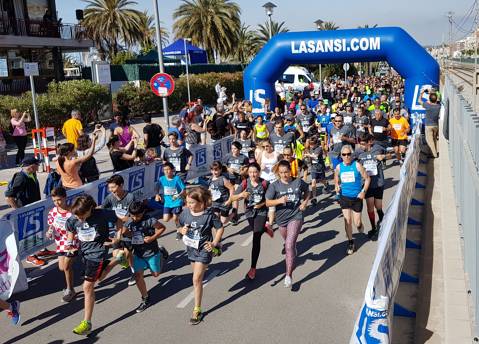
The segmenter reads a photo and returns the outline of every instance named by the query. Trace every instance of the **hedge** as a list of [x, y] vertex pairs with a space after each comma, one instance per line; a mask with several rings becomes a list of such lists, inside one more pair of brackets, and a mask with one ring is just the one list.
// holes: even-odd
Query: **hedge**
[[[230, 97], [234, 92], [237, 98], [243, 98], [243, 72], [235, 73], [209, 73], [193, 75], [189, 75], [191, 99], [194, 100], [198, 97], [202, 97], [204, 104], [216, 104], [217, 98], [215, 87], [217, 83], [227, 88], [227, 93]], [[162, 107], [162, 99], [151, 92], [149, 83], [141, 80], [138, 88], [134, 83], [128, 83], [122, 86], [116, 94], [115, 99], [118, 104], [123, 104], [127, 101], [130, 109], [133, 116], [140, 116], [146, 113], [157, 113], [161, 111]], [[175, 80], [175, 89], [172, 95], [168, 97], [168, 104], [169, 110], [176, 112], [180, 110], [186, 103], [188, 99], [186, 75], [183, 75]]]
[[[109, 92], [106, 87], [96, 84], [88, 80], [71, 80], [73, 81], [55, 82], [51, 82], [48, 86], [47, 92], [42, 94], [37, 94], [37, 107], [39, 115], [40, 127], [50, 126], [61, 128], [64, 121], [70, 117], [70, 113], [73, 109], [77, 109], [82, 113], [84, 122], [89, 122], [107, 110], [111, 101]], [[9, 128], [10, 122], [10, 110], [16, 108], [21, 112], [29, 110], [33, 117], [33, 107], [32, 103], [31, 92], [27, 92], [19, 96], [0, 96], [0, 126], [4, 129]], [[33, 119], [29, 126], [31, 128], [35, 127]]]

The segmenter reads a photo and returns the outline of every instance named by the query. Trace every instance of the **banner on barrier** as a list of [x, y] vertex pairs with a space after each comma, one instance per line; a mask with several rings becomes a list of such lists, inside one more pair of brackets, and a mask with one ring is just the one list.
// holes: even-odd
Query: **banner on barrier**
[[[4, 218], [10, 221], [11, 226], [16, 229], [15, 233], [18, 241], [18, 253], [21, 259], [51, 244], [51, 240], [46, 238], [47, 227], [47, 217], [49, 210], [54, 207], [50, 197], [43, 200], [15, 210], [7, 214]], [[151, 198], [156, 194], [158, 177], [162, 174], [162, 161], [156, 161], [149, 165], [132, 167], [119, 173], [125, 180], [124, 188], [130, 192], [140, 195], [144, 198]], [[189, 180], [203, 176], [209, 173], [211, 163], [215, 160], [222, 160], [231, 150], [231, 145], [234, 140], [232, 135], [207, 145], [194, 145], [190, 150], [193, 155], [193, 161], [188, 176]], [[98, 205], [102, 204], [109, 192], [106, 180], [109, 178], [103, 178], [99, 180], [67, 192], [67, 202], [71, 202], [77, 197], [83, 194], [89, 194], [94, 198]]]
[[390, 343], [392, 312], [395, 296], [398, 286], [404, 260], [409, 206], [414, 193], [420, 152], [420, 136], [421, 126], [418, 124], [408, 149], [405, 161], [400, 171], [400, 180], [396, 188], [395, 194], [388, 207], [382, 222], [377, 251], [365, 293], [365, 298], [351, 338], [350, 343]]

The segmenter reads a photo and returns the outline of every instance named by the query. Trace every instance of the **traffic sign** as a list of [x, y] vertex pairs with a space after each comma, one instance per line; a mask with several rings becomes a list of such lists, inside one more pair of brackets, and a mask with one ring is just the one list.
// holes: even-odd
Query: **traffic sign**
[[343, 70], [347, 72], [350, 68], [350, 67], [349, 63], [344, 63], [343, 66]]
[[27, 76], [39, 76], [39, 72], [38, 63], [24, 63], [24, 75]]
[[175, 87], [175, 83], [173, 78], [169, 74], [163, 73], [157, 73], [151, 78], [150, 83], [150, 87], [153, 92], [158, 96], [165, 97], [170, 96], [173, 92]]

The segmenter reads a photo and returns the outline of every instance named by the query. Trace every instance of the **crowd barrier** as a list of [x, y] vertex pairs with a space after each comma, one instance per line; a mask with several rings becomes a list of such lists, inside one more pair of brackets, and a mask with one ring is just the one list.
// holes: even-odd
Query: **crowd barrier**
[[377, 251], [365, 293], [365, 298], [359, 315], [356, 321], [350, 343], [389, 343], [391, 338], [391, 327], [393, 314], [392, 310], [405, 256], [406, 239], [409, 207], [414, 192], [421, 148], [421, 125], [415, 127], [415, 132], [409, 145], [404, 163], [400, 171], [400, 179], [393, 197], [386, 211], [382, 222]]

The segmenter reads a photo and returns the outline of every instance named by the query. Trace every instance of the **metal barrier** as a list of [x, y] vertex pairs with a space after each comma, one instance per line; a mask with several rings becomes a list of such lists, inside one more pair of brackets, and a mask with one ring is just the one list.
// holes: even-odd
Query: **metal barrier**
[[453, 181], [456, 202], [459, 226], [463, 236], [464, 250], [464, 261], [466, 276], [469, 283], [468, 287], [472, 295], [475, 313], [475, 334], [478, 335], [479, 321], [479, 214], [479, 116], [473, 110], [471, 106], [458, 91], [449, 76], [446, 76], [443, 101], [445, 105], [445, 114], [444, 129], [445, 137], [449, 139], [449, 153], [451, 158]]

